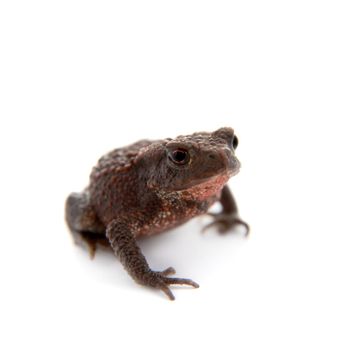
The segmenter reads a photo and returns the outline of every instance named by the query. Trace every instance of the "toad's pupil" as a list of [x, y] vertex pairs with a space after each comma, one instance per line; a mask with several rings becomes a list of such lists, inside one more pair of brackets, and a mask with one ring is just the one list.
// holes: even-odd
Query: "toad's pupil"
[[186, 157], [186, 153], [185, 151], [181, 151], [177, 150], [179, 151], [174, 151], [173, 153], [173, 157], [175, 161], [180, 162], [181, 162], [185, 161]]
[[238, 145], [238, 139], [235, 135], [233, 138], [232, 145], [234, 149], [236, 149]]

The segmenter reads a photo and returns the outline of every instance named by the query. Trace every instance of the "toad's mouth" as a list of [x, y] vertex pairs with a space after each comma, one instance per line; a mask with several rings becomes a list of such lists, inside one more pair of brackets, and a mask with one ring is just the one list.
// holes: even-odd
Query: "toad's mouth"
[[241, 165], [237, 158], [229, 160], [228, 164], [226, 164], [225, 169], [217, 174], [208, 176], [203, 176], [202, 178], [194, 179], [184, 187], [177, 190], [179, 191], [188, 190], [195, 187], [202, 186], [206, 187], [210, 187], [218, 185], [223, 184], [222, 186], [228, 181], [230, 177], [232, 177], [239, 173]]
[[222, 189], [229, 179], [231, 177], [227, 174], [223, 175], [218, 175], [197, 184], [193, 184], [192, 186], [185, 189], [179, 191], [181, 195], [187, 197], [198, 200], [204, 200], [210, 197], [219, 195]]
[[186, 197], [190, 197], [197, 200], [204, 200], [210, 197], [215, 196], [219, 196], [223, 188], [230, 178], [235, 175], [239, 172], [240, 166], [237, 166], [236, 168], [222, 173], [205, 179], [194, 181], [188, 186], [186, 188], [180, 189], [177, 192]]

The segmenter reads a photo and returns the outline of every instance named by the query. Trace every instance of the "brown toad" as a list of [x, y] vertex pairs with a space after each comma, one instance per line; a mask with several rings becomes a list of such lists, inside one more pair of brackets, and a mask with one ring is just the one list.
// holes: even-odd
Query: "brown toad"
[[72, 193], [66, 200], [66, 219], [76, 241], [87, 242], [93, 257], [97, 244], [111, 247], [132, 278], [140, 284], [160, 289], [173, 301], [174, 297], [168, 285], [185, 284], [198, 288], [198, 284], [188, 279], [168, 277], [176, 271], [171, 267], [159, 273], [151, 269], [137, 244], [136, 237], [159, 233], [179, 225], [198, 215], [205, 214], [213, 203], [220, 201], [223, 210], [217, 214], [211, 214], [215, 220], [207, 226], [217, 225], [220, 232], [226, 232], [238, 225], [244, 225], [248, 234], [249, 226], [239, 218], [236, 203], [226, 183], [230, 177], [238, 173], [240, 164], [235, 155], [238, 139], [231, 128], [225, 127], [211, 133], [201, 132], [175, 138], [155, 141], [143, 140], [123, 148], [116, 149], [101, 158], [91, 174], [89, 186], [82, 193]]

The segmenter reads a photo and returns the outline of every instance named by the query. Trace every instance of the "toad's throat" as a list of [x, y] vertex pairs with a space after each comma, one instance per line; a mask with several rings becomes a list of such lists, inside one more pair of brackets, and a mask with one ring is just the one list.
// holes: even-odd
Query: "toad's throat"
[[227, 174], [223, 175], [218, 175], [198, 184], [186, 189], [177, 192], [185, 199], [205, 200], [211, 197], [219, 197], [222, 189], [229, 179], [231, 175]]

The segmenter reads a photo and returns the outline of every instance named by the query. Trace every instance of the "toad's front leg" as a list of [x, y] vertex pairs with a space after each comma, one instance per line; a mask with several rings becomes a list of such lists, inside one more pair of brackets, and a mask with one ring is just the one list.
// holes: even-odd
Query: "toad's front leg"
[[162, 290], [169, 298], [171, 300], [175, 300], [174, 296], [169, 287], [169, 285], [173, 285], [177, 284], [184, 285], [189, 285], [198, 288], [198, 284], [189, 279], [175, 278], [167, 277], [171, 274], [175, 274], [175, 270], [171, 267], [161, 272], [151, 270], [145, 258], [137, 244], [134, 234], [135, 233], [127, 223], [126, 220], [114, 220], [107, 226], [106, 235], [114, 252], [130, 275], [135, 281], [143, 285]]
[[245, 231], [246, 237], [249, 233], [250, 228], [248, 224], [241, 219], [238, 214], [238, 208], [235, 200], [228, 186], [226, 184], [222, 191], [221, 195], [220, 202], [222, 206], [222, 211], [219, 213], [207, 213], [214, 218], [213, 222], [205, 226], [203, 230], [213, 226], [217, 226], [220, 233], [225, 233], [231, 230], [240, 225], [245, 227], [246, 233]]

